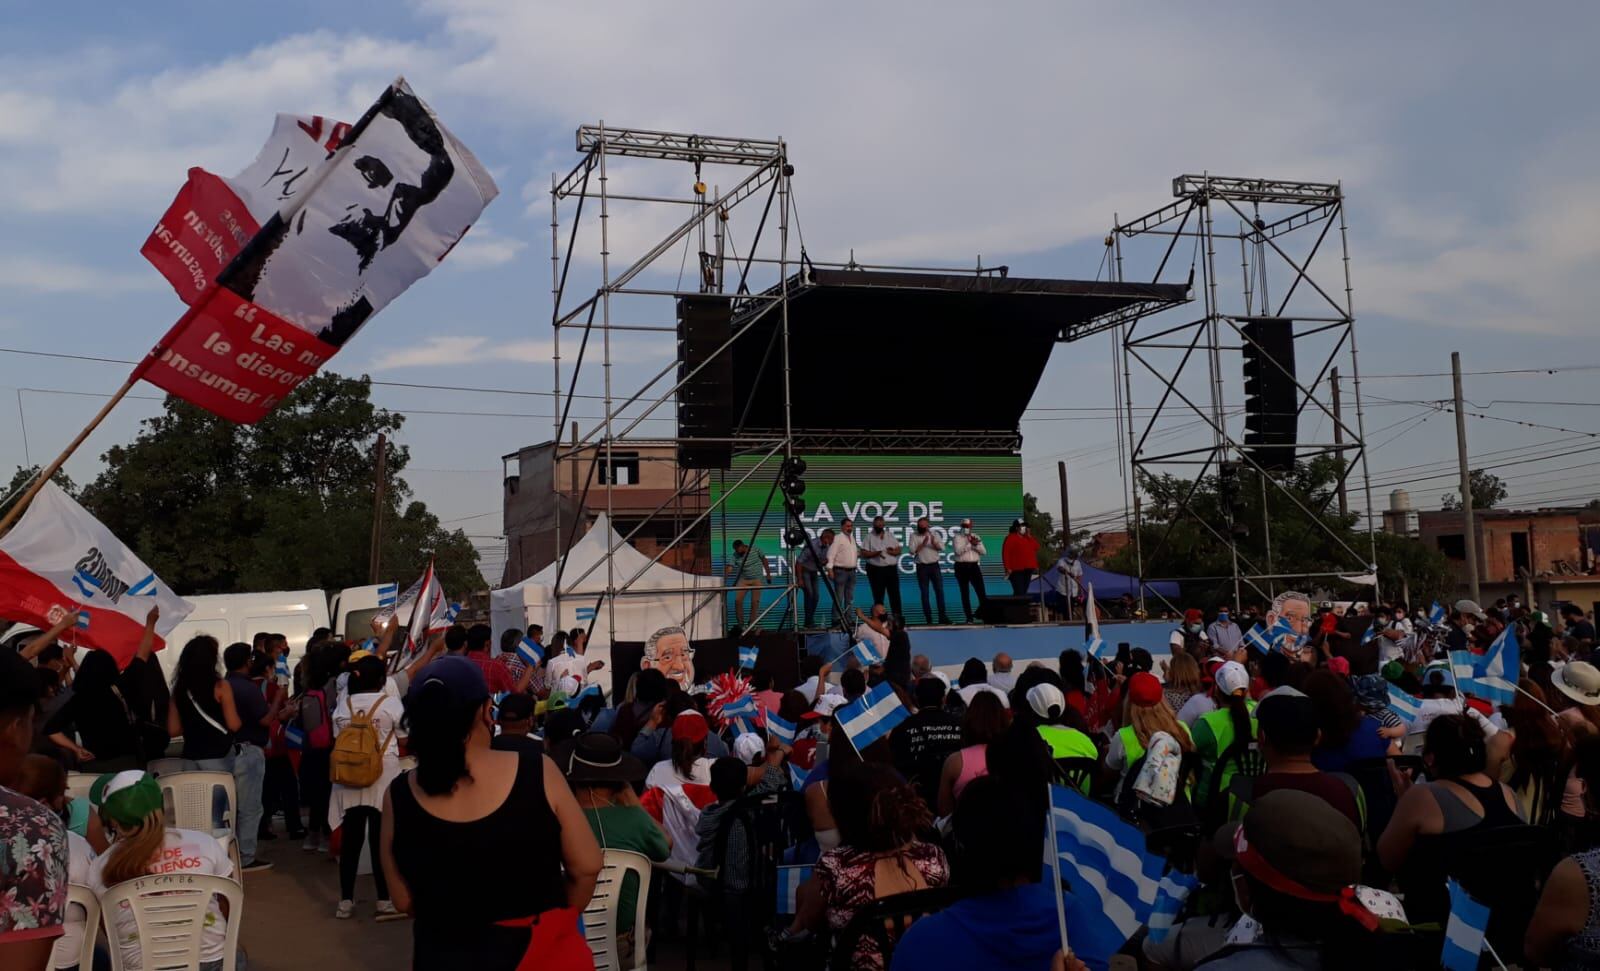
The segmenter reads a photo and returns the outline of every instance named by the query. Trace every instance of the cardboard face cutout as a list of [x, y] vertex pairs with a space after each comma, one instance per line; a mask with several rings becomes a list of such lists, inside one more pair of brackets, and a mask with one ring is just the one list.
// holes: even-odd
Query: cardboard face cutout
[[672, 627], [659, 630], [653, 634], [647, 642], [640, 669], [654, 668], [670, 679], [678, 682], [686, 692], [694, 686], [694, 650], [683, 628]]

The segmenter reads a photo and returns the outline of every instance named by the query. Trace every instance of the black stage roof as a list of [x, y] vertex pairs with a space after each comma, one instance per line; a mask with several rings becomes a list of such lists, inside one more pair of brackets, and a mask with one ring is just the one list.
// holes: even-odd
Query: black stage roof
[[[971, 275], [808, 268], [803, 275], [791, 278], [789, 305], [792, 426], [801, 448], [856, 451], [830, 446], [860, 440], [863, 448], [901, 447], [919, 451], [942, 439], [951, 447], [987, 450], [1017, 448], [1020, 417], [1032, 398], [1053, 347], [1114, 327], [1123, 317], [1187, 301], [1186, 284], [1143, 284]], [[749, 302], [734, 318], [735, 331], [753, 318], [757, 321], [733, 346], [733, 417], [749, 433], [783, 428], [783, 356], [776, 337], [781, 317], [774, 301]]]

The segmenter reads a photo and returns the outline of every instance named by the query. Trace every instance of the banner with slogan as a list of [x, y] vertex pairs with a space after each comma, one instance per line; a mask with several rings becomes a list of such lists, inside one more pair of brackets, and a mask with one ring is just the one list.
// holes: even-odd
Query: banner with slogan
[[193, 611], [193, 605], [173, 594], [132, 551], [54, 483], [47, 481], [13, 529], [0, 540], [0, 617], [47, 629], [71, 612], [81, 615], [68, 641], [105, 650], [124, 668], [135, 654], [151, 607], [159, 608], [155, 648], [163, 649], [167, 635]]
[[492, 179], [468, 149], [453, 137], [401, 78], [338, 141], [331, 157], [290, 184], [281, 172], [276, 193], [287, 196], [140, 366], [137, 374], [158, 387], [232, 421], [253, 424], [332, 357], [377, 312], [443, 260], [499, 191]]
[[277, 115], [271, 136], [252, 164], [233, 178], [223, 178], [198, 167], [190, 168], [187, 181], [140, 251], [163, 274], [186, 304], [194, 305], [244, 246], [278, 210], [315, 182], [320, 171], [352, 126], [318, 116]]
[[[988, 594], [1011, 594], [1001, 563], [1001, 547], [1011, 523], [1022, 515], [1022, 473], [1020, 457], [1013, 455], [805, 455], [806, 511], [800, 519], [811, 538], [830, 528], [837, 534], [844, 518], [853, 518], [857, 543], [863, 542], [874, 516], [883, 515], [886, 529], [902, 547], [898, 573], [902, 605], [910, 623], [924, 622], [912, 553], [918, 517], [927, 516], [932, 532], [944, 546], [939, 558], [946, 611], [956, 621], [962, 618], [961, 596], [954, 575], [954, 537], [964, 519], [970, 518], [986, 552], [979, 562]], [[726, 578], [725, 567], [738, 559], [730, 547], [736, 538], [752, 544], [767, 557], [775, 583], [786, 582], [789, 553], [783, 543], [786, 515], [777, 499], [766, 510], [771, 478], [764, 470], [730, 495], [712, 520], [713, 572]], [[713, 503], [760, 459], [754, 456], [735, 457], [731, 471], [712, 477], [710, 498]], [[863, 570], [859, 570], [854, 606], [868, 610], [872, 593]], [[761, 624], [770, 629], [793, 619], [792, 608], [773, 608]], [[818, 622], [827, 616], [833, 599], [819, 587]], [[763, 591], [763, 607], [782, 592]], [[726, 622], [734, 623], [730, 596]], [[930, 589], [930, 602], [937, 613], [937, 603]], [[775, 459], [766, 466], [776, 473]]]

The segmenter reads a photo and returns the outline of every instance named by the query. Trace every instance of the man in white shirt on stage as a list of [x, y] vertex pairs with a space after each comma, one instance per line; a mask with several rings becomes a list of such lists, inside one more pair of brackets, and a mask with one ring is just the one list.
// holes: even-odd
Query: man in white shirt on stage
[[942, 574], [941, 554], [945, 545], [931, 527], [927, 516], [918, 519], [912, 542], [917, 581], [926, 625], [931, 625], [935, 622], [929, 599], [929, 586], [932, 586], [938, 606], [938, 623], [947, 626], [951, 624], [946, 611]]
[[871, 528], [862, 541], [861, 552], [867, 557], [866, 568], [874, 605], [886, 603], [896, 617], [904, 617], [900, 594], [899, 562], [902, 546], [895, 536], [887, 531], [884, 518], [879, 516], [874, 518]]
[[834, 616], [849, 618], [854, 608], [854, 590], [859, 559], [859, 550], [853, 532], [853, 519], [847, 518], [841, 522], [840, 532], [827, 547], [826, 570], [835, 590], [835, 608], [839, 613]]
[[966, 624], [974, 623], [974, 615], [969, 595], [969, 589], [976, 592], [977, 605], [980, 613], [986, 602], [986, 593], [981, 568], [981, 559], [986, 553], [981, 537], [973, 532], [973, 525], [971, 519], [963, 519], [960, 532], [953, 537], [954, 572], [961, 595]]

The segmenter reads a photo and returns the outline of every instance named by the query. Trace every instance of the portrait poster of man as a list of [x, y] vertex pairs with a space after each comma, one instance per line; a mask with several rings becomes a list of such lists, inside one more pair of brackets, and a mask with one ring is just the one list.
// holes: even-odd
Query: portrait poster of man
[[640, 666], [641, 670], [654, 668], [670, 679], [677, 681], [686, 692], [694, 685], [694, 659], [695, 651], [683, 627], [673, 626], [659, 629], [652, 634], [646, 642]]

